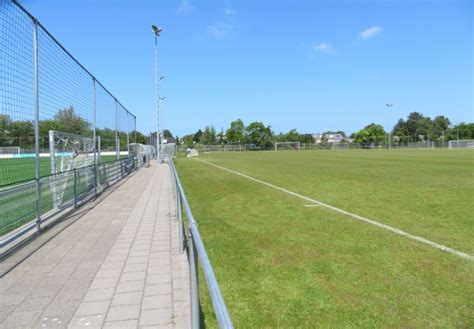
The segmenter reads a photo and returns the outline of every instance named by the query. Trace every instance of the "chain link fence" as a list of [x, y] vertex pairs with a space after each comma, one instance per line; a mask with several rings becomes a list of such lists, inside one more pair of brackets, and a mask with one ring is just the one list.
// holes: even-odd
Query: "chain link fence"
[[11, 242], [21, 236], [28, 236], [27, 232], [39, 230], [53, 214], [77, 204], [128, 174], [134, 167], [135, 161], [129, 158], [129, 144], [136, 142], [136, 117], [131, 113], [79, 62], [53, 37], [42, 24], [15, 0], [0, 0], [0, 256]]

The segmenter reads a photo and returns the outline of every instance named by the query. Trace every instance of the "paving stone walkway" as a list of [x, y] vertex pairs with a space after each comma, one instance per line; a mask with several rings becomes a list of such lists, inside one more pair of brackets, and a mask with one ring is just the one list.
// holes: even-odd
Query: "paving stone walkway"
[[174, 195], [168, 165], [153, 163], [151, 167], [139, 170], [105, 198], [91, 207], [78, 219], [0, 279], [0, 328], [190, 328], [189, 283], [187, 255], [178, 253], [178, 228]]

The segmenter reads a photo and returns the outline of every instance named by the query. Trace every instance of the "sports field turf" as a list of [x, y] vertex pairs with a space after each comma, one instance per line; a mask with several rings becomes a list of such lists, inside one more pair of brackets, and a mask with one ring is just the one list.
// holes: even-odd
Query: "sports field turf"
[[[176, 162], [179, 174], [194, 213], [229, 310], [237, 327], [470, 327], [474, 326], [474, 262], [398, 235], [323, 207], [305, 207], [306, 201], [196, 160], [180, 158]], [[346, 150], [342, 151], [258, 152], [201, 154], [199, 158], [334, 206], [422, 237], [468, 254], [474, 255], [474, 152], [467, 150]], [[207, 322], [212, 326], [212, 313], [209, 302], [205, 301], [203, 307]]]
[[[21, 193], [15, 191], [15, 194], [7, 195], [0, 199], [0, 237], [35, 219], [36, 213], [36, 195], [34, 187], [30, 186], [29, 188], [23, 189]], [[15, 158], [13, 159], [0, 159], [0, 186], [6, 189], [17, 186], [23, 182], [31, 182], [35, 175], [35, 158]], [[52, 193], [49, 183], [42, 186], [40, 208], [42, 214], [49, 212], [53, 208]], [[50, 158], [45, 157], [40, 159], [40, 169], [41, 177], [46, 177], [50, 175]], [[76, 191], [79, 195], [89, 189], [83, 175], [78, 175]], [[65, 191], [65, 200], [71, 199], [74, 193], [72, 184], [69, 183]], [[101, 157], [101, 163], [116, 160], [115, 156], [106, 155]], [[99, 177], [106, 177], [105, 172], [104, 174]]]
[[[10, 159], [0, 159], [0, 187], [7, 185], [13, 185], [20, 182], [31, 180], [35, 178], [35, 158], [12, 158]], [[51, 166], [49, 157], [42, 157], [40, 160], [40, 171], [41, 177], [49, 176], [51, 172]], [[101, 156], [101, 162], [110, 161], [116, 159], [116, 157], [112, 155]]]

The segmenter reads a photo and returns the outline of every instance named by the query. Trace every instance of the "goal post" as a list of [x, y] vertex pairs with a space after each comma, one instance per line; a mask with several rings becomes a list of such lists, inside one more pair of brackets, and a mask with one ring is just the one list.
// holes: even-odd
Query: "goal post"
[[[74, 180], [74, 170], [93, 165], [97, 157], [95, 153], [96, 149], [94, 143], [95, 139], [82, 135], [50, 130], [49, 135], [50, 160], [51, 174], [51, 188], [53, 199], [54, 207], [59, 208], [64, 202], [65, 193], [73, 188]], [[95, 186], [94, 175], [89, 172], [89, 170], [85, 170], [85, 182], [86, 186]]]
[[460, 148], [474, 148], [474, 140], [451, 140], [449, 141], [448, 142], [448, 147], [449, 149]]
[[275, 151], [282, 150], [300, 150], [300, 142], [276, 142], [275, 145]]

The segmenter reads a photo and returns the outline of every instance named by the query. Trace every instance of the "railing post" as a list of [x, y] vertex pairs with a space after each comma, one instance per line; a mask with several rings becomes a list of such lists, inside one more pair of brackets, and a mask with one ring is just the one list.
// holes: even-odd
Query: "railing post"
[[191, 230], [189, 230], [189, 262], [190, 272], [191, 306], [191, 328], [200, 328], [200, 315], [199, 292], [198, 273], [197, 254], [194, 241]]
[[73, 171], [73, 184], [74, 202], [74, 208], [77, 208], [77, 179], [76, 168], [74, 168]]
[[179, 193], [178, 186], [177, 189], [177, 207], [178, 227], [179, 249], [179, 253], [183, 253], [184, 251], [184, 228], [182, 215], [181, 198], [180, 194]]

